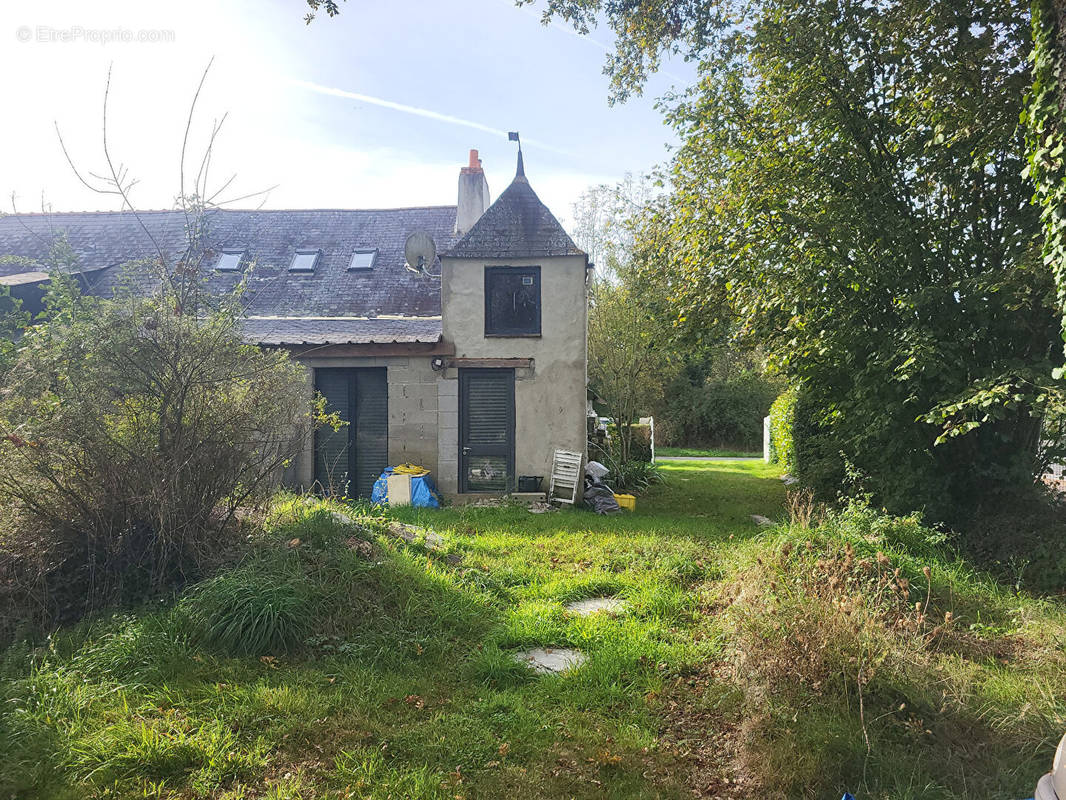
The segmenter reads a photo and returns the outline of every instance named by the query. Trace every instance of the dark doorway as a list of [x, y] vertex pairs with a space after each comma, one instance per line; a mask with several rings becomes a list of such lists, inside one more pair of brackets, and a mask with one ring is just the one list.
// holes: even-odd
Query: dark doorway
[[326, 425], [315, 433], [315, 482], [323, 493], [369, 499], [375, 481], [388, 463], [388, 390], [385, 368], [315, 368], [315, 389], [325, 397], [327, 414], [335, 412], [348, 424], [335, 431]]
[[459, 459], [461, 492], [507, 492], [514, 489], [515, 436], [515, 374], [513, 369], [485, 369], [475, 368], [459, 370], [460, 392], [460, 448]]

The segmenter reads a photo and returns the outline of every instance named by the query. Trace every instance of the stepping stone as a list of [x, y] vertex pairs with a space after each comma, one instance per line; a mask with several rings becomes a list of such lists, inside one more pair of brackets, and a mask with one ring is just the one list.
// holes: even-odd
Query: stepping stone
[[586, 616], [602, 612], [617, 613], [622, 611], [625, 605], [624, 601], [616, 597], [600, 596], [569, 602], [564, 607], [566, 611], [582, 616]]
[[419, 534], [423, 532], [422, 529], [399, 522], [394, 521], [389, 523], [388, 530], [391, 535], [400, 539], [410, 544], [415, 542]]
[[568, 648], [537, 648], [513, 654], [515, 660], [533, 668], [536, 672], [544, 674], [558, 674], [566, 672], [579, 666], [588, 659], [581, 651]]

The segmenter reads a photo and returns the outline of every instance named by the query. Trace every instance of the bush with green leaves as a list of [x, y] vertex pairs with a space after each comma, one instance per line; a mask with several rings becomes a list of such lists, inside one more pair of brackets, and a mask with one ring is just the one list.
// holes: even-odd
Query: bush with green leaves
[[784, 472], [794, 474], [797, 470], [794, 434], [798, 388], [792, 387], [778, 396], [769, 408], [770, 428], [770, 450], [771, 462], [781, 464]]
[[628, 456], [627, 460], [635, 461], [652, 462], [652, 430], [650, 425], [636, 423], [622, 427], [624, 432], [620, 433], [619, 426], [612, 424], [608, 425], [603, 445], [611, 450], [615, 454], [621, 454], [622, 439], [623, 435], [628, 436], [629, 442]]
[[611, 439], [604, 445], [589, 442], [589, 458], [603, 464], [609, 471], [603, 481], [617, 493], [641, 494], [652, 485], [663, 481], [662, 475], [656, 466], [648, 460], [634, 458], [622, 459], [618, 447], [611, 447]]
[[[309, 404], [302, 371], [286, 354], [245, 344], [241, 337], [239, 296], [211, 297], [204, 292], [195, 276], [163, 276], [154, 295], [120, 288], [112, 300], [81, 296], [72, 280], [54, 274], [44, 318], [21, 338], [13, 364], [0, 378], [0, 500], [9, 523], [0, 535], [0, 631], [15, 620], [33, 619], [46, 624], [118, 601], [135, 601], [198, 575], [234, 539], [237, 510], [261, 497], [278, 482], [283, 466], [297, 453], [315, 420], [316, 407]], [[139, 277], [153, 274], [151, 264], [137, 264], [130, 272]]]
[[747, 451], [757, 451], [762, 449], [762, 422], [780, 388], [778, 382], [756, 370], [744, 370], [734, 374], [689, 376], [686, 371], [667, 386], [662, 403], [656, 414], [657, 445]]

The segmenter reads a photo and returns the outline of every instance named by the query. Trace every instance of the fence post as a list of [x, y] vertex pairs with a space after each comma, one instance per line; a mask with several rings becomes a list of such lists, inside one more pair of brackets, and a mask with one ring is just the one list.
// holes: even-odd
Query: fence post
[[763, 420], [763, 458], [766, 463], [770, 463], [771, 459], [770, 419], [767, 415]]

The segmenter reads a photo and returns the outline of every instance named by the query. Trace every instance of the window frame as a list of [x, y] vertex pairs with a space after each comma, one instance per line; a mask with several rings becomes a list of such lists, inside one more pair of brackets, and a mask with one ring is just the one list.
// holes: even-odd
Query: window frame
[[[540, 338], [543, 334], [543, 296], [540, 265], [532, 266], [486, 266], [484, 270], [484, 337], [489, 338]], [[511, 275], [522, 276], [532, 274], [536, 291], [536, 321], [535, 330], [515, 331], [508, 331], [490, 330], [491, 310], [491, 285], [493, 277]]]
[[[372, 271], [375, 267], [379, 251], [377, 248], [355, 248], [352, 253], [347, 270], [355, 273]], [[370, 255], [370, 261], [368, 265], [364, 266], [356, 266], [354, 262], [358, 255]]]
[[[322, 253], [321, 248], [299, 248], [294, 253], [288, 269], [289, 273], [304, 274], [309, 274], [314, 272]], [[312, 255], [314, 257], [309, 267], [296, 267], [295, 264], [298, 257]]]
[[[237, 272], [241, 271], [241, 266], [246, 252], [244, 248], [239, 249], [235, 248], [225, 248], [220, 251], [219, 256], [215, 264], [215, 270], [221, 272]], [[221, 266], [223, 259], [233, 255], [237, 256], [236, 266], [231, 267], [225, 267]]]

